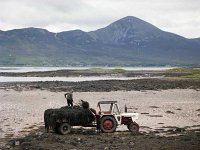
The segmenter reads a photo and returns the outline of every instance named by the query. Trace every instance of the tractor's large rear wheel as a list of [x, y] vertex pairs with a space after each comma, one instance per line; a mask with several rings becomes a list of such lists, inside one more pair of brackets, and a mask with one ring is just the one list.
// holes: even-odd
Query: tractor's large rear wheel
[[131, 133], [132, 132], [134, 134], [138, 134], [139, 132], [139, 125], [135, 122], [131, 122], [131, 123], [127, 125], [127, 127]]
[[71, 126], [67, 123], [62, 123], [59, 127], [58, 129], [59, 133], [63, 135], [67, 134], [71, 132]]
[[110, 116], [104, 116], [101, 120], [101, 131], [105, 133], [111, 133], [115, 131], [117, 127], [117, 123], [114, 117]]

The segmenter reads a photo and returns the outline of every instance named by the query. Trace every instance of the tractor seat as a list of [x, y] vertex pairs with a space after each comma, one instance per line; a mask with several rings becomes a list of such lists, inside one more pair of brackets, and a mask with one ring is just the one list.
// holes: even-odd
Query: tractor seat
[[101, 112], [104, 114], [111, 114], [111, 111], [103, 111], [105, 112]]

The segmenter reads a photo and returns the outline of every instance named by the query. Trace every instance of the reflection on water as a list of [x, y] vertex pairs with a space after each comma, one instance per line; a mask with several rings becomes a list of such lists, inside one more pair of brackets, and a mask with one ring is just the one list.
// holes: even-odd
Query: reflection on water
[[0, 82], [35, 82], [44, 81], [42, 82], [47, 81], [57, 81], [74, 82], [90, 81], [107, 80], [129, 80], [138, 79], [155, 78], [162, 78], [162, 76], [156, 77], [112, 77], [108, 76], [94, 77], [96, 76], [90, 77], [12, 77], [0, 76]]

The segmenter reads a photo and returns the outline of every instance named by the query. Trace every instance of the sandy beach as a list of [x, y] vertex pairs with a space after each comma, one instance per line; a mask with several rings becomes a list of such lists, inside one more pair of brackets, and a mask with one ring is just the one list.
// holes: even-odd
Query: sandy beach
[[[192, 89], [174, 89], [170, 90], [164, 90], [156, 91], [152, 90], [140, 91], [124, 91], [102, 92], [74, 92], [74, 102], [77, 103], [80, 99], [85, 100], [89, 102], [91, 107], [96, 109], [97, 102], [101, 100], [117, 100], [122, 111], [124, 111], [125, 103], [128, 107], [128, 112], [136, 112], [140, 113], [138, 121], [137, 121], [141, 128], [140, 129], [141, 132], [147, 132], [159, 130], [164, 130], [168, 129], [172, 127], [188, 127], [188, 129], [193, 128], [200, 128], [200, 91]], [[1, 146], [11, 138], [20, 137], [27, 135], [31, 131], [43, 125], [43, 113], [46, 109], [51, 108], [58, 108], [66, 105], [66, 101], [64, 97], [64, 92], [52, 92], [44, 90], [34, 90], [20, 91], [22, 92], [11, 90], [0, 90], [0, 132], [0, 136]], [[125, 131], [127, 130], [126, 126], [122, 126], [118, 128], [117, 127], [117, 131]]]

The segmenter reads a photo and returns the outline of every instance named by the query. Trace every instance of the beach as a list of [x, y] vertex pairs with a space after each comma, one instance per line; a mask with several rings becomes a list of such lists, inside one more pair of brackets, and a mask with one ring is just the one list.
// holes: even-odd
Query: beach
[[[188, 130], [196, 128], [200, 128], [200, 91], [192, 89], [174, 89], [170, 90], [163, 90], [157, 91], [153, 90], [131, 91], [123, 91], [101, 92], [74, 92], [74, 102], [78, 103], [81, 99], [89, 102], [91, 108], [97, 108], [97, 101], [108, 100], [117, 100], [123, 113], [125, 104], [127, 105], [129, 112], [135, 112], [139, 113], [139, 118], [137, 122], [140, 126], [140, 131], [143, 132], [161, 131], [165, 131], [171, 128], [182, 128], [187, 127]], [[26, 91], [4, 90], [0, 90], [1, 103], [0, 110], [1, 122], [0, 120], [1, 142], [1, 146], [10, 139], [18, 137], [22, 137], [30, 133], [34, 129], [44, 126], [43, 115], [44, 111], [49, 108], [59, 108], [66, 105], [66, 101], [64, 97], [64, 92], [54, 92], [43, 90], [30, 90]], [[128, 131], [127, 126], [120, 126], [116, 131]]]
[[[121, 69], [108, 70], [106, 69], [93, 69], [89, 70], [71, 70], [27, 72], [1, 72], [1, 77], [10, 77], [13, 81], [7, 81], [1, 78], [0, 87], [0, 149], [12, 149], [16, 150], [25, 149], [56, 149], [60, 150], [67, 149], [147, 149], [151, 148], [156, 149], [198, 149], [200, 145], [200, 89], [199, 70], [189, 69], [183, 69], [161, 70], [151, 71], [147, 70], [143, 71], [129, 71]], [[73, 127], [72, 132], [67, 135], [60, 135], [51, 131], [47, 134], [44, 127], [44, 110], [51, 108], [58, 108], [68, 105], [63, 94], [73, 90], [74, 105], [77, 105], [81, 100], [88, 101], [91, 108], [95, 108], [98, 113], [97, 105], [98, 101], [118, 101], [121, 113], [125, 111], [125, 104], [128, 108], [128, 112], [135, 112], [139, 114], [139, 118], [135, 121], [140, 125], [139, 135], [134, 135], [130, 133], [125, 125], [118, 126], [116, 132], [109, 134], [103, 133], [96, 135], [95, 128]], [[42, 81], [42, 77], [53, 78], [59, 77], [68, 79], [73, 77], [73, 81]], [[27, 82], [18, 81], [18, 82], [12, 82], [18, 77], [26, 78]], [[31, 78], [35, 76], [38, 80], [33, 82]], [[80, 81], [76, 78], [85, 79], [85, 81]], [[92, 80], [94, 76], [98, 80]], [[115, 77], [115, 81], [110, 79]], [[106, 80], [101, 80], [103, 78]]]

